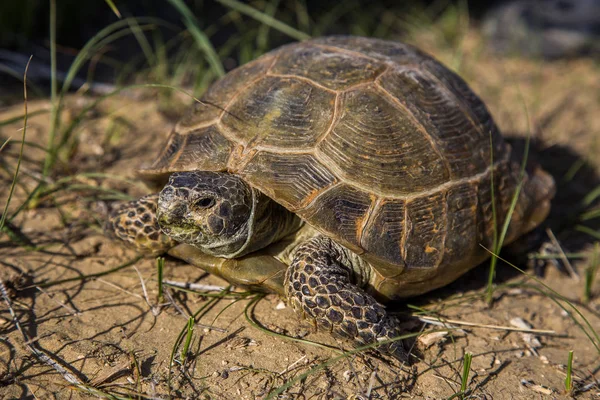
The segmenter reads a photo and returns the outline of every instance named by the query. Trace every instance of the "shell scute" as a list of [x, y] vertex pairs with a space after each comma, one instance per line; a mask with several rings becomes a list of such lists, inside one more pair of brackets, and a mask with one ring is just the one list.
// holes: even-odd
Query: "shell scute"
[[359, 57], [341, 52], [310, 46], [297, 46], [280, 56], [270, 71], [271, 74], [292, 75], [307, 78], [321, 85], [333, 90], [344, 90], [354, 85], [366, 82], [371, 82], [387, 67], [383, 63], [364, 57]]
[[427, 57], [424, 53], [412, 46], [402, 43], [379, 39], [358, 37], [336, 36], [330, 36], [325, 38], [315, 39], [313, 42], [321, 45], [330, 46], [345, 50], [349, 52], [358, 53], [378, 60], [397, 63], [403, 65], [418, 63], [423, 60], [423, 57]]
[[417, 124], [372, 87], [357, 88], [344, 94], [341, 108], [342, 112], [337, 123], [332, 130], [317, 146], [317, 151], [327, 157], [340, 171], [344, 178], [361, 186], [382, 194], [409, 194], [415, 191], [429, 189], [448, 181], [449, 175], [441, 158], [434, 149], [427, 133], [421, 131]]
[[448, 90], [432, 76], [414, 67], [402, 67], [388, 70], [380, 79], [378, 83], [401, 103], [422, 125], [441, 152], [449, 166], [451, 179], [458, 179], [474, 175], [484, 171], [490, 163], [489, 152], [490, 145], [489, 138], [484, 135], [463, 110], [455, 93]]
[[375, 254], [390, 264], [404, 266], [404, 241], [406, 225], [405, 220], [407, 208], [406, 207], [406, 201], [401, 199], [382, 199], [379, 204], [372, 212], [371, 219], [365, 228], [361, 240], [361, 245], [367, 252]]
[[363, 252], [360, 244], [360, 237], [362, 233], [362, 228], [369, 215], [369, 211], [374, 200], [371, 195], [346, 184], [338, 184], [323, 193], [306, 208], [298, 211], [299, 215], [309, 221], [315, 221], [322, 230], [359, 254]]
[[337, 178], [323, 165], [310, 154], [280, 154], [264, 151], [257, 153], [246, 165], [244, 169], [237, 172], [245, 179], [250, 182], [260, 190], [292, 210], [297, 210], [313, 200], [315, 196], [337, 182]]
[[407, 268], [411, 269], [426, 268], [430, 269], [438, 266], [441, 262], [444, 252], [444, 246], [446, 235], [447, 212], [446, 207], [446, 192], [438, 192], [431, 195], [418, 198], [412, 200], [407, 203], [407, 222], [408, 226], [405, 247], [405, 260]]
[[240, 141], [250, 147], [263, 146], [304, 149], [313, 147], [316, 137], [323, 133], [331, 125], [334, 112], [335, 94], [317, 87], [299, 79], [283, 77], [270, 77], [268, 75], [240, 94], [231, 104], [221, 120], [222, 125]]
[[465, 254], [471, 254], [477, 250], [478, 244], [477, 240], [478, 236], [477, 212], [478, 204], [477, 185], [467, 181], [466, 183], [455, 185], [448, 190], [447, 197], [447, 230], [443, 263], [448, 264], [459, 261], [464, 258]]
[[212, 123], [219, 118], [220, 118], [231, 99], [251, 82], [264, 75], [270, 67], [275, 57], [275, 54], [267, 54], [230, 72], [213, 84], [203, 95], [200, 102], [194, 102], [176, 126], [176, 130], [181, 133], [184, 133]]
[[[147, 171], [158, 175], [180, 170], [226, 170], [241, 177], [250, 184], [301, 217], [319, 231], [360, 254], [373, 266], [373, 288], [389, 298], [420, 293], [449, 282], [487, 256], [478, 244], [491, 247], [495, 227], [502, 224], [518, 181], [518, 168], [511, 164], [511, 149], [504, 142], [485, 105], [460, 78], [432, 58], [409, 45], [375, 39], [337, 36], [287, 45], [231, 72], [214, 85], [177, 126], [157, 160]], [[521, 219], [525, 220], [535, 200], [531, 190], [522, 190], [513, 217], [518, 223], [509, 229], [507, 240], [514, 239], [521, 231]], [[496, 201], [496, 226], [493, 218], [492, 183]], [[490, 164], [493, 159], [493, 183]]]

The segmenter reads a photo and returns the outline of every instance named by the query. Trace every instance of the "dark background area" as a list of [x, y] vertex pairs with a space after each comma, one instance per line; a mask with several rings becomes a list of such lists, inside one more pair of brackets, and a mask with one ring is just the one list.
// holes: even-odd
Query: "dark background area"
[[[499, 1], [466, 1], [436, 0], [408, 1], [380, 0], [376, 1], [356, 0], [333, 1], [313, 0], [282, 0], [278, 2], [275, 18], [294, 27], [299, 25], [298, 9], [304, 9], [311, 25], [324, 18], [329, 21], [322, 30], [320, 34], [356, 34], [368, 36], [381, 36], [381, 25], [387, 17], [402, 18], [417, 14], [433, 21], [450, 8], [468, 9], [469, 23], [475, 23], [491, 7]], [[5, 0], [0, 2], [0, 49], [18, 53], [25, 57], [32, 55], [37, 63], [49, 65], [50, 0]], [[82, 47], [103, 28], [120, 20], [104, 0], [56, 0], [56, 36], [59, 71], [66, 71], [74, 58]], [[247, 16], [231, 17], [231, 9], [213, 0], [201, 1], [187, 0], [186, 4], [197, 18], [199, 27], [205, 31], [213, 46], [217, 49], [226, 44], [232, 35], [242, 34], [248, 37], [244, 40], [254, 40], [261, 23]], [[166, 0], [137, 0], [133, 1], [114, 1], [123, 17], [154, 17], [164, 21], [169, 27], [157, 27], [162, 41], [166, 42], [186, 29], [181, 16], [176, 8]], [[134, 35], [129, 34], [107, 46], [105, 54], [123, 63], [140, 54], [140, 46]], [[100, 62], [94, 69], [94, 80], [113, 82], [120, 71]], [[273, 47], [294, 40], [272, 29], [269, 33], [269, 46]], [[401, 36], [405, 27], [400, 23], [390, 23], [385, 31], [387, 36]], [[260, 1], [245, 2], [259, 10], [263, 10], [273, 2]], [[230, 54], [236, 62], [230, 63], [232, 67], [239, 63], [239, 52], [234, 48]], [[15, 77], [5, 77], [0, 70], [0, 82], [9, 84]], [[0, 54], [0, 65], [3, 60]]]
[[[16, 49], [26, 47], [30, 42], [42, 43], [48, 40], [49, 24], [49, 0], [5, 0], [0, 3], [0, 47]], [[500, 0], [480, 1], [420, 0], [405, 1], [401, 0], [344, 0], [344, 7], [340, 9], [342, 13], [328, 33], [346, 33], [350, 27], [356, 24], [358, 19], [363, 20], [366, 15], [374, 17], [369, 24], [374, 28], [378, 23], [377, 16], [384, 12], [401, 13], [421, 8], [432, 13], [432, 17], [441, 12], [447, 7], [461, 3], [467, 5], [471, 17], [477, 19]], [[105, 26], [119, 20], [104, 0], [57, 0], [57, 40], [61, 45], [76, 48], [83, 46], [85, 42]], [[116, 0], [115, 4], [123, 16], [153, 16], [181, 26], [181, 14], [166, 0], [136, 0], [120, 1]], [[209, 25], [227, 13], [229, 9], [213, 0], [197, 1], [184, 1], [204, 26]], [[313, 19], [340, 6], [341, 1], [323, 0], [288, 1], [284, 0], [279, 3], [278, 9], [294, 13], [297, 3], [304, 4], [309, 16]], [[260, 9], [267, 3], [263, 1], [245, 2]]]

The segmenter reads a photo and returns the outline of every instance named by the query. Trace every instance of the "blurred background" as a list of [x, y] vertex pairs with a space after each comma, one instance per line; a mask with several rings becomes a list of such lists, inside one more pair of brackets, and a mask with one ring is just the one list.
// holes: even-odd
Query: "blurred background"
[[[48, 0], [3, 0], [0, 5], [0, 95], [6, 99], [20, 83], [27, 60], [33, 54], [28, 78], [40, 94], [50, 82], [50, 25], [52, 9], [56, 15], [54, 27], [57, 59], [58, 81], [62, 80], [75, 59], [92, 39], [99, 43], [87, 48], [89, 52], [69, 89], [78, 89], [86, 83], [129, 83], [139, 81], [164, 81], [168, 76], [171, 84], [192, 88], [199, 93], [219, 75], [281, 44], [306, 37], [333, 34], [349, 34], [414, 41], [420, 31], [433, 30], [439, 45], [458, 48], [466, 30], [473, 27], [482, 31], [486, 39], [485, 46], [507, 56], [522, 55], [535, 58], [556, 59], [597, 55], [600, 45], [600, 0], [531, 0], [461, 1], [439, 0], [404, 1], [382, 0], [370, 1], [278, 0], [241, 2], [233, 0], [172, 0], [107, 1], [103, 0], [62, 0], [53, 2]], [[217, 66], [198, 40], [206, 40], [218, 56], [223, 68]], [[99, 91], [111, 89], [93, 84], [90, 89]]]

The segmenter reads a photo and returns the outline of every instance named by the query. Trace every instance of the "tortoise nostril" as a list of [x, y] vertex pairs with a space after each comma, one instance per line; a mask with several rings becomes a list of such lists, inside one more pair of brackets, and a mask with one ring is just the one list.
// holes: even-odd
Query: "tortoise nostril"
[[179, 221], [182, 221], [187, 210], [186, 205], [180, 203], [169, 208], [165, 211], [158, 213], [157, 218], [158, 216], [158, 221], [161, 226], [165, 226], [175, 224]]

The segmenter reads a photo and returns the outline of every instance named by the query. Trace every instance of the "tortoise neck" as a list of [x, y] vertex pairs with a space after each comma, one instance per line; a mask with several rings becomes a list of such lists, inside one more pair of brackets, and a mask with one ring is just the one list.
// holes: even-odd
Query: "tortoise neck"
[[252, 211], [246, 227], [244, 231], [245, 241], [235, 253], [221, 255], [227, 258], [233, 258], [242, 256], [264, 248], [297, 231], [302, 227], [303, 221], [295, 214], [289, 211], [254, 188], [252, 190]]

